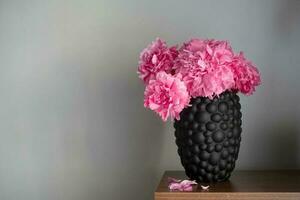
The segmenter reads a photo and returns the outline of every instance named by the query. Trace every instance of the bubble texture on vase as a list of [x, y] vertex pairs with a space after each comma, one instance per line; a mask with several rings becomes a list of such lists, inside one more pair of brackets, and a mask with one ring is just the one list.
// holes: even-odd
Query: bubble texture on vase
[[234, 92], [227, 91], [212, 99], [201, 97], [193, 98], [190, 103], [191, 105], [183, 110], [180, 115], [180, 120], [175, 120], [174, 124], [175, 130], [176, 143], [178, 147], [178, 152], [182, 164], [185, 169], [186, 174], [189, 178], [198, 182], [218, 182], [227, 180], [230, 176], [235, 166], [235, 162], [238, 157], [238, 154], [240, 145], [242, 128], [241, 127], [242, 122], [241, 119], [241, 106], [239, 102], [239, 96]]

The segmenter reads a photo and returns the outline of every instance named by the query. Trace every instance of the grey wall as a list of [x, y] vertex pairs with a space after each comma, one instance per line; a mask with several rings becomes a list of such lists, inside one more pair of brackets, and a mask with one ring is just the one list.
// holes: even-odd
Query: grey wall
[[169, 44], [180, 43], [192, 37], [228, 39], [235, 50], [244, 50], [247, 57], [255, 62], [261, 71], [263, 84], [252, 97], [241, 96], [243, 115], [243, 137], [237, 169], [246, 169], [300, 168], [300, 77], [300, 1], [238, 1], [139, 1], [110, 1], [88, 0], [66, 1], [27, 1], [1, 0], [0, 5], [0, 163], [0, 200], [86, 200], [151, 199], [153, 191], [162, 172], [167, 169], [182, 169], [177, 155], [171, 121], [165, 124], [153, 113], [143, 108], [143, 87], [136, 74], [138, 54], [147, 44], [158, 36], [168, 41]]

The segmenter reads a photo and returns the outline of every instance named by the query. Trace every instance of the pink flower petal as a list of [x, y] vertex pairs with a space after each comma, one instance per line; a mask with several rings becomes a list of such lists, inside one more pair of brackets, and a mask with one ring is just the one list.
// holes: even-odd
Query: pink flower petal
[[193, 189], [192, 185], [196, 185], [197, 183], [195, 181], [187, 180], [179, 180], [169, 177], [168, 179], [169, 185], [170, 186], [168, 186], [170, 190], [185, 191], [192, 191]]

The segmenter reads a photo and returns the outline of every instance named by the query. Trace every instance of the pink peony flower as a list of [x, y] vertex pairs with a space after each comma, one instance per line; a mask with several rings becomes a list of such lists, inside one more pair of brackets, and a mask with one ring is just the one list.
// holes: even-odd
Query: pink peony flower
[[170, 74], [174, 63], [174, 60], [177, 56], [178, 52], [176, 48], [177, 47], [174, 47], [168, 48], [165, 42], [158, 38], [153, 42], [145, 49], [141, 52], [138, 70], [139, 77], [144, 81], [144, 83], [148, 84], [151, 79], [155, 79], [156, 74], [161, 71], [164, 71]]
[[255, 87], [259, 85], [260, 85], [261, 81], [260, 77], [259, 72], [255, 66], [249, 61], [245, 59], [244, 55], [242, 52], [236, 56], [235, 57], [233, 62], [232, 63], [232, 68], [234, 72], [234, 76], [235, 84], [234, 88], [243, 93], [246, 95], [250, 95], [255, 91]]
[[234, 79], [233, 72], [229, 66], [234, 56], [232, 49], [226, 41], [208, 40], [193, 39], [188, 42], [184, 44], [182, 48], [180, 48], [178, 56], [175, 62], [174, 68], [176, 72], [182, 74], [184, 80], [187, 85], [188, 90], [191, 96], [194, 97], [202, 96], [211, 98], [216, 95], [220, 94], [226, 90], [231, 89], [234, 85]]
[[160, 72], [156, 74], [156, 79], [151, 79], [146, 87], [144, 95], [145, 95], [144, 102], [144, 106], [149, 108], [159, 114], [163, 121], [166, 121], [169, 116], [173, 119], [175, 118], [179, 120], [180, 117], [179, 114], [188, 104], [190, 99], [187, 89], [184, 83], [180, 78], [180, 74], [173, 76], [164, 72]]

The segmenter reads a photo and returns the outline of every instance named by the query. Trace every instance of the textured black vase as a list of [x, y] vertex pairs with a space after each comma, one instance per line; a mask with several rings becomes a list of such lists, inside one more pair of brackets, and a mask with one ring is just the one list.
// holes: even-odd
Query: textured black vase
[[178, 149], [178, 153], [187, 176], [191, 179], [200, 182], [216, 182], [223, 181], [228, 179], [235, 166], [235, 162], [238, 156], [239, 149], [241, 138], [241, 117], [242, 115], [240, 111], [241, 107], [238, 95], [234, 92], [230, 92], [226, 91], [213, 99], [202, 97], [195, 98], [191, 100], [191, 106], [184, 109], [180, 115], [180, 120], [174, 122], [176, 142]]

